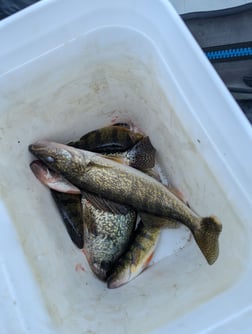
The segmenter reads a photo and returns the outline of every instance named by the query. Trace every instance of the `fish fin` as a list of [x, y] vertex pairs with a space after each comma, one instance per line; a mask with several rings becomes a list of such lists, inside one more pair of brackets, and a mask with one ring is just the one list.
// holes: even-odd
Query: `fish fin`
[[179, 221], [177, 221], [161, 217], [156, 216], [142, 212], [139, 213], [139, 214], [143, 223], [146, 227], [151, 227], [166, 228], [170, 228], [174, 229], [180, 227], [181, 225]]
[[145, 263], [144, 263], [142, 271], [147, 268], [147, 267], [151, 261], [154, 255], [155, 251], [153, 251], [147, 258], [145, 261]]
[[125, 205], [114, 202], [103, 198], [93, 194], [86, 192], [82, 191], [82, 196], [84, 196], [86, 200], [88, 200], [96, 209], [101, 211], [110, 212], [114, 214], [120, 214], [125, 215], [129, 213], [130, 207]]
[[155, 155], [156, 151], [152, 144], [151, 143], [150, 138], [147, 136], [142, 139], [129, 150], [126, 155], [130, 162], [129, 165], [132, 167], [139, 169], [146, 169], [153, 168], [155, 165]]
[[84, 245], [83, 231], [82, 210], [81, 203], [81, 199], [80, 195], [76, 195], [65, 193], [58, 192], [51, 189], [51, 194], [59, 211], [68, 234], [73, 242], [78, 248], [82, 249]]
[[127, 158], [126, 160], [124, 156], [114, 156], [104, 155], [105, 158], [119, 163], [121, 164], [128, 165], [127, 162]]
[[201, 220], [200, 224], [200, 228], [192, 232], [194, 236], [195, 240], [206, 259], [209, 265], [211, 265], [217, 260], [219, 253], [219, 245], [218, 240], [220, 233], [222, 230], [222, 225], [219, 221], [216, 216], [209, 216], [211, 217], [206, 217]]

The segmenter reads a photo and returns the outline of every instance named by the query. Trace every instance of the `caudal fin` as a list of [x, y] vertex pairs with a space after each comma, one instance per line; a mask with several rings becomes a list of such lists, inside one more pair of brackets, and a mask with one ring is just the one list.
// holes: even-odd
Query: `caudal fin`
[[194, 237], [199, 247], [206, 259], [209, 265], [211, 265], [217, 260], [219, 253], [219, 236], [222, 230], [222, 225], [219, 221], [217, 217], [213, 216], [208, 217], [202, 218], [200, 225], [200, 228], [194, 231], [193, 232]]

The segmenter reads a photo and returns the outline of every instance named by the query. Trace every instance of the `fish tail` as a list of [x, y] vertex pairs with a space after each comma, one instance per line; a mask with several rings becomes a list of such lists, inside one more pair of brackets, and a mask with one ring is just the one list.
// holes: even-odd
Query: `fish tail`
[[218, 241], [220, 233], [222, 230], [222, 225], [219, 221], [217, 217], [213, 216], [209, 216], [211, 217], [206, 217], [201, 219], [200, 226], [199, 228], [193, 231], [192, 232], [194, 236], [195, 240], [206, 259], [209, 265], [211, 265], [217, 260], [219, 253], [219, 243]]

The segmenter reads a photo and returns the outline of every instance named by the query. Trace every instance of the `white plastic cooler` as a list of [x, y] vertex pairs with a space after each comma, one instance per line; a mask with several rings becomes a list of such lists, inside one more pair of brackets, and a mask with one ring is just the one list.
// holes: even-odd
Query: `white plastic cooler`
[[[252, 326], [252, 291], [251, 286], [252, 264], [252, 209], [251, 192], [252, 186], [251, 127], [196, 43], [168, 1], [134, 0], [122, 1], [104, 0], [43, 1], [0, 22], [0, 143], [1, 147], [0, 222], [0, 333], [52, 333], [56, 334], [145, 333], [250, 333]], [[220, 240], [220, 257], [212, 267], [208, 265], [186, 228], [165, 231], [154, 265], [133, 281], [121, 288], [110, 290], [93, 276], [82, 253], [71, 243], [47, 189], [36, 180], [28, 167], [32, 158], [27, 146], [40, 138], [64, 142], [77, 138], [86, 132], [118, 120], [131, 121], [149, 135], [158, 152], [158, 160], [167, 178], [182, 191], [194, 209], [201, 215], [216, 214], [224, 224]]]

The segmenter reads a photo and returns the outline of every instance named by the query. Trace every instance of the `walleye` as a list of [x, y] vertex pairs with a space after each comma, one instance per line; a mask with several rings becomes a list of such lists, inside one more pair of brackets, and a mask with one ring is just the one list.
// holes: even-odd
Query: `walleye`
[[213, 216], [203, 218], [198, 216], [163, 185], [151, 177], [138, 170], [128, 166], [122, 165], [117, 162], [106, 158], [96, 153], [77, 149], [59, 143], [44, 141], [40, 141], [29, 146], [29, 150], [39, 159], [43, 161], [48, 167], [62, 174], [63, 176], [77, 187], [84, 190], [98, 195], [106, 199], [131, 206], [136, 210], [172, 220], [179, 221], [188, 227], [191, 231], [198, 245], [209, 264], [213, 264], [217, 259], [219, 251], [218, 240], [222, 227], [217, 217]]
[[160, 228], [156, 227], [147, 227], [141, 222], [140, 222], [135, 233], [134, 238], [130, 247], [126, 252], [115, 264], [108, 278], [107, 283], [108, 289], [117, 288], [127, 283], [139, 275], [143, 270], [147, 268], [152, 258], [157, 244], [159, 239], [160, 232]]

